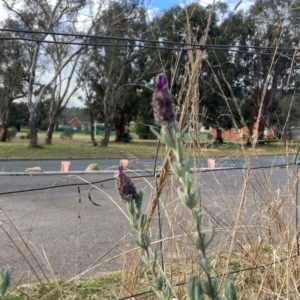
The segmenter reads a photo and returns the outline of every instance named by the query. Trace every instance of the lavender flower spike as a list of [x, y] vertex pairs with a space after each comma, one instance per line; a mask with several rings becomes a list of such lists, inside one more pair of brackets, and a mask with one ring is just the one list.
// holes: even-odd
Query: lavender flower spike
[[168, 89], [168, 79], [165, 74], [161, 73], [156, 78], [155, 90], [154, 90], [152, 103], [154, 115], [155, 119], [160, 123], [165, 126], [169, 127], [175, 120], [175, 114], [172, 97], [171, 96]]
[[115, 176], [116, 180], [116, 188], [123, 202], [125, 202], [127, 197], [131, 195], [132, 198], [134, 199], [137, 195], [136, 189], [130, 177], [126, 175], [123, 171], [123, 167], [121, 166], [119, 166]]

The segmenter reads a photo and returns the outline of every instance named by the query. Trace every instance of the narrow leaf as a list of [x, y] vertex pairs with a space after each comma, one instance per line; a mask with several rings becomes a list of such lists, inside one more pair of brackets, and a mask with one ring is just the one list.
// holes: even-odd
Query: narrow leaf
[[200, 300], [204, 299], [202, 290], [201, 283], [197, 275], [191, 275], [189, 278], [187, 285], [187, 295], [189, 300]]
[[233, 283], [229, 280], [226, 281], [225, 290], [225, 299], [230, 300], [236, 300], [238, 299], [235, 287]]
[[202, 259], [199, 263], [201, 268], [206, 274], [207, 275], [209, 276], [210, 272], [210, 262], [208, 258], [206, 258]]

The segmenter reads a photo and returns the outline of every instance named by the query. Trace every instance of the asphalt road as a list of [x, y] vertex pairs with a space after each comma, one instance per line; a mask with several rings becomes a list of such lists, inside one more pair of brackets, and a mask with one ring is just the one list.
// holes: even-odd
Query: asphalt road
[[[215, 158], [216, 162], [216, 167], [220, 168], [239, 167], [243, 167], [246, 161], [250, 161], [252, 166], [256, 167], [261, 166], [272, 166], [287, 163], [293, 163], [295, 155], [284, 156], [286, 155], [271, 155], [269, 156], [249, 157], [245, 159], [244, 157], [221, 157]], [[44, 171], [61, 171], [61, 160], [0, 160], [0, 172], [23, 172], [26, 168], [39, 166]], [[71, 164], [69, 170], [72, 171], [84, 171], [90, 163], [97, 163], [101, 170], [115, 170], [119, 164], [119, 159], [70, 159]], [[131, 169], [153, 169], [154, 163], [154, 159], [137, 159], [131, 161]], [[196, 163], [198, 167], [207, 167], [207, 159], [201, 159]], [[160, 164], [161, 160], [157, 163]]]
[[[0, 230], [0, 266], [8, 265], [12, 267], [14, 282], [23, 274], [23, 282], [37, 280], [29, 266], [30, 263], [41, 277], [52, 277], [51, 272], [60, 277], [71, 277], [92, 268], [86, 275], [90, 275], [100, 271], [110, 271], [122, 268], [125, 258], [131, 260], [122, 254], [134, 247], [129, 236], [130, 228], [125, 212], [125, 207], [117, 195], [112, 174], [93, 174], [78, 176], [0, 176], [0, 218], [4, 230]], [[217, 242], [224, 252], [228, 241], [226, 234], [235, 222], [236, 212], [239, 205], [245, 174], [242, 170], [216, 171], [193, 175], [194, 179], [201, 183], [201, 204], [206, 216], [205, 226], [217, 226]], [[265, 229], [262, 218], [257, 217], [258, 212], [268, 216], [270, 207], [267, 202], [272, 200], [277, 201], [290, 201], [287, 210], [290, 219], [294, 220], [295, 209], [294, 190], [290, 185], [295, 178], [295, 166], [288, 168], [276, 168], [264, 170], [256, 170], [251, 173], [251, 181], [246, 192], [247, 202], [240, 222], [257, 235], [263, 236]], [[176, 235], [176, 247], [180, 247], [185, 239], [184, 227], [188, 229], [190, 218], [177, 199], [170, 201], [172, 190], [169, 181], [161, 199], [161, 215], [163, 223], [163, 239]], [[145, 191], [144, 209], [146, 209], [154, 182], [154, 177], [139, 177], [134, 179], [137, 189]], [[152, 231], [153, 239], [157, 239], [157, 225], [158, 219], [156, 215]], [[170, 244], [166, 240], [163, 245], [167, 260]], [[264, 163], [274, 162], [274, 158], [265, 158]], [[89, 198], [89, 194], [92, 201], [102, 206], [95, 206]], [[117, 163], [117, 161], [109, 161], [108, 165]]]

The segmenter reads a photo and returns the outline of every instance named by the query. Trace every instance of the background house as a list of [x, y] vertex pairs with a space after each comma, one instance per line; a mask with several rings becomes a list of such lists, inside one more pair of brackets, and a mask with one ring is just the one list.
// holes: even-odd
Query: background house
[[[230, 140], [239, 139], [248, 139], [249, 137], [249, 131], [247, 126], [244, 126], [238, 129], [234, 128], [233, 128], [225, 130], [222, 131], [222, 135], [223, 139], [232, 139]], [[273, 127], [265, 127], [264, 132], [264, 139], [275, 139], [275, 132]], [[214, 127], [211, 128], [211, 133], [214, 138], [218, 137], [217, 136], [217, 129]], [[255, 122], [253, 126], [253, 130], [255, 131], [256, 130], [258, 126], [257, 122]]]
[[57, 124], [56, 128], [60, 130], [65, 130], [69, 129], [78, 130], [88, 130], [90, 129], [88, 125], [90, 122], [89, 117], [85, 109], [81, 108], [74, 108], [76, 107], [69, 108], [67, 107], [57, 119]]
[[78, 130], [76, 129], [81, 130], [82, 128], [82, 122], [76, 117], [74, 118], [70, 121], [68, 122], [73, 129], [74, 130]]

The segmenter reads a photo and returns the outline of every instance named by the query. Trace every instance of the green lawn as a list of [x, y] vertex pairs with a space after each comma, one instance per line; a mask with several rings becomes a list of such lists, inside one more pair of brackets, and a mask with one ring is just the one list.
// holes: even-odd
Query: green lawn
[[39, 148], [29, 148], [29, 139], [21, 139], [21, 136], [26, 135], [26, 132], [20, 132], [11, 140], [0, 144], [0, 159], [27, 159], [50, 158], [102, 158], [139, 157], [154, 157], [156, 141], [141, 141], [137, 140], [131, 143], [116, 143], [113, 136], [108, 147], [103, 147], [99, 146], [95, 147], [91, 143], [89, 135], [85, 134], [74, 134], [72, 140], [66, 140], [60, 139], [60, 133], [55, 133], [53, 139], [52, 145], [45, 145], [44, 141], [45, 137], [45, 132], [40, 132], [38, 135]]
[[[29, 139], [21, 139], [21, 136], [25, 136], [27, 132], [23, 131], [18, 133], [12, 140], [0, 144], [0, 159], [37, 159], [56, 158], [60, 159], [73, 158], [135, 158], [148, 158], [155, 157], [157, 142], [154, 140], [142, 140], [136, 139], [131, 143], [118, 143], [114, 142], [114, 136], [112, 137], [108, 147], [102, 147], [100, 146], [94, 147], [90, 141], [90, 136], [86, 134], [81, 134], [75, 133], [71, 140], [64, 140], [60, 139], [60, 132], [54, 134], [52, 145], [44, 145], [45, 132], [39, 132], [38, 136], [39, 144], [39, 148], [29, 148]], [[227, 142], [221, 145], [210, 142], [202, 143], [202, 147], [196, 149], [190, 147], [190, 143], [186, 143], [187, 152], [196, 157], [240, 156], [257, 155], [292, 153], [296, 151], [297, 144], [289, 144], [287, 148], [280, 142], [266, 144], [257, 146], [255, 151], [248, 147], [244, 147], [243, 144], [235, 142]], [[165, 146], [160, 147], [160, 155], [164, 155], [165, 151]], [[96, 137], [100, 141], [101, 137]]]

